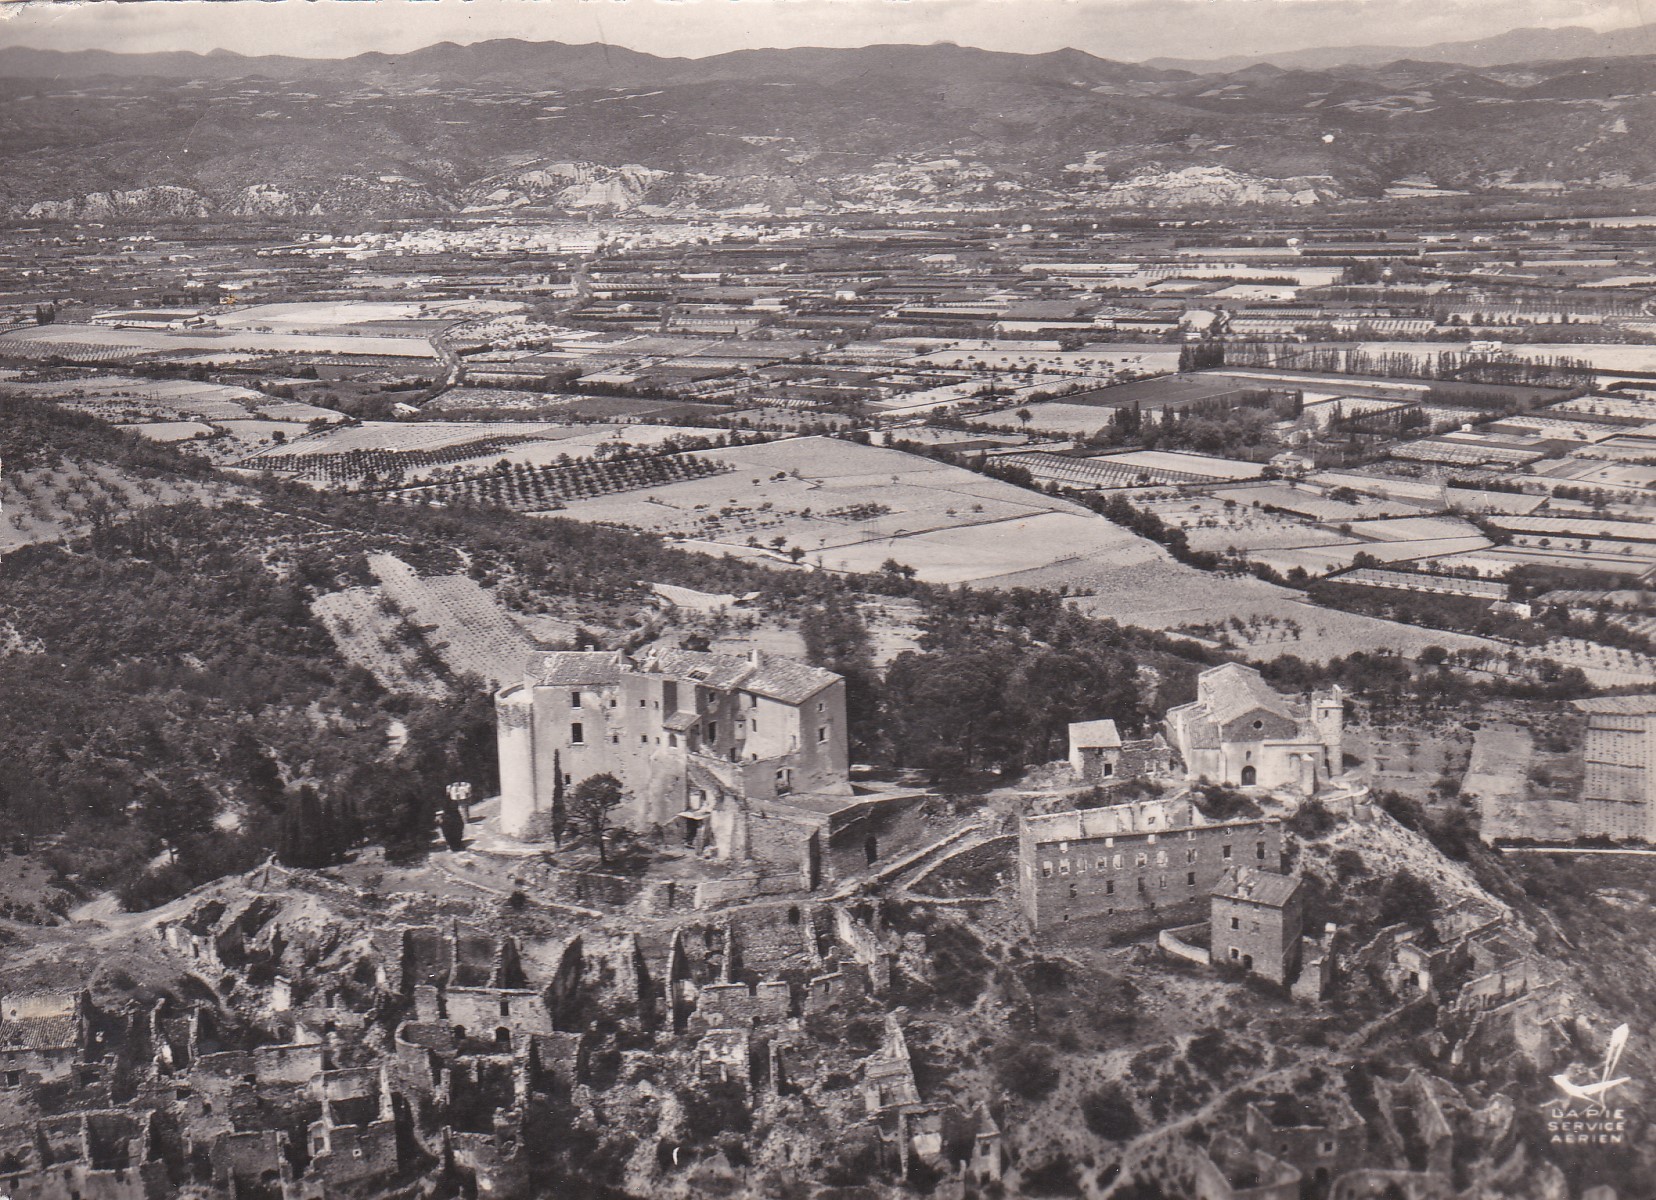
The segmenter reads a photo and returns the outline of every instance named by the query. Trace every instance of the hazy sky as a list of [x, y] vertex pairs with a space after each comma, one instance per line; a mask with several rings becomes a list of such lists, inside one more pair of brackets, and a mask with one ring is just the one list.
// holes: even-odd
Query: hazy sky
[[1586, 25], [1601, 30], [1641, 24], [1641, 0], [140, 0], [130, 3], [16, 0], [0, 4], [0, 44], [65, 49], [233, 51], [343, 57], [369, 49], [401, 53], [440, 41], [470, 42], [499, 37], [616, 44], [657, 54], [697, 57], [740, 48], [942, 41], [1022, 52], [1040, 52], [1070, 46], [1125, 61], [1160, 56], [1205, 58], [1331, 45], [1418, 45], [1483, 37], [1524, 26]]

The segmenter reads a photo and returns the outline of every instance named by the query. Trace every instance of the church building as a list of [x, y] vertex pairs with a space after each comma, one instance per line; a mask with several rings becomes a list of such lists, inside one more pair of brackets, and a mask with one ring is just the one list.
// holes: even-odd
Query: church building
[[1203, 672], [1198, 678], [1198, 699], [1168, 711], [1165, 720], [1168, 739], [1184, 761], [1189, 779], [1228, 785], [1294, 789], [1308, 795], [1344, 772], [1344, 698], [1339, 686], [1306, 698], [1286, 696], [1273, 690], [1255, 669], [1231, 662]]

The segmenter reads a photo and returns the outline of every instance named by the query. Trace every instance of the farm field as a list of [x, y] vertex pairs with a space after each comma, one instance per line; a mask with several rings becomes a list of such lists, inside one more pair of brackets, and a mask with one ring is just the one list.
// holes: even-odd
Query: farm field
[[[1032, 416], [1025, 427], [1034, 432], [1092, 435], [1109, 426], [1113, 416], [1113, 408], [1054, 400], [1035, 402], [1021, 407]], [[1000, 411], [967, 418], [970, 424], [989, 427], [1000, 427], [1013, 423], [1026, 424], [1010, 412]]]
[[1477, 551], [1490, 546], [1490, 542], [1480, 535], [1447, 537], [1406, 541], [1351, 541], [1301, 549], [1265, 550], [1249, 554], [1249, 558], [1285, 574], [1297, 567], [1312, 575], [1324, 574], [1350, 566], [1361, 553], [1382, 563], [1405, 562], [1451, 554]]
[[9, 472], [0, 478], [0, 507], [5, 519], [0, 524], [0, 554], [29, 544], [84, 534], [89, 528], [92, 504], [106, 502], [116, 514], [151, 505], [195, 501], [214, 505], [230, 490], [221, 483], [199, 484], [188, 481], [166, 482], [131, 477], [108, 465], [70, 465]]
[[1631, 544], [1621, 543], [1627, 552], [1584, 552], [1561, 545], [1545, 548], [1537, 546], [1506, 546], [1453, 554], [1428, 560], [1435, 568], [1446, 570], [1471, 569], [1488, 578], [1502, 578], [1515, 567], [1530, 565], [1643, 576], [1655, 565], [1650, 558], [1638, 556]]
[[1184, 530], [1189, 546], [1196, 551], [1225, 552], [1234, 549], [1243, 551], [1325, 545], [1347, 540], [1340, 535], [1299, 520], [1236, 503], [1227, 506], [1224, 499], [1228, 492], [1213, 496], [1178, 496], [1137, 503], [1137, 507], [1153, 512], [1165, 522]]
[[1070, 502], [1048, 497], [953, 466], [887, 449], [815, 437], [696, 453], [734, 466], [735, 472], [570, 504], [559, 516], [653, 530], [700, 544], [739, 550], [759, 546], [799, 548], [810, 562], [831, 570], [874, 571], [889, 558], [914, 567], [919, 577], [932, 582], [968, 582], [1033, 568], [1081, 555], [1103, 555], [1124, 565], [1162, 556], [1162, 550]]
[[243, 330], [199, 330], [181, 331], [115, 328], [92, 325], [54, 324], [0, 333], [0, 354], [39, 359], [58, 357], [85, 362], [117, 361], [152, 354], [175, 354], [193, 351], [242, 351], [273, 354], [342, 354], [384, 356], [396, 358], [436, 358], [436, 352], [424, 337], [358, 336], [343, 332], [325, 335], [297, 333], [266, 333]]
[[1218, 498], [1233, 500], [1237, 505], [1279, 509], [1319, 521], [1333, 523], [1398, 516], [1416, 516], [1425, 511], [1422, 505], [1405, 500], [1364, 496], [1354, 499], [1335, 499], [1327, 493], [1340, 485], [1329, 480], [1321, 480], [1330, 485], [1326, 490], [1310, 486], [1273, 483], [1226, 489], [1214, 493]]
[[267, 331], [275, 333], [326, 332], [364, 325], [385, 325], [409, 322], [433, 322], [450, 323], [468, 318], [517, 312], [523, 305], [508, 301], [466, 300], [435, 300], [423, 302], [384, 302], [362, 301], [273, 303], [215, 312], [209, 318], [218, 328]]
[[1243, 480], [1257, 478], [1262, 469], [1259, 464], [1207, 455], [1175, 451], [1141, 450], [1118, 454], [1096, 456], [1092, 461], [1106, 465], [1116, 465], [1153, 472], [1168, 472], [1217, 481]]
[[211, 435], [213, 431], [213, 427], [204, 423], [192, 421], [179, 421], [175, 422], [156, 422], [137, 424], [116, 425], [124, 431], [136, 433], [150, 440], [160, 442], [171, 442], [187, 440], [192, 438]]
[[[1610, 372], [1656, 373], [1656, 346], [1609, 343], [1511, 343], [1501, 347], [1502, 354], [1532, 361], [1566, 358], [1582, 360], [1597, 369]], [[1444, 351], [1465, 352], [1468, 348], [1467, 343], [1391, 343], [1360, 343], [1357, 348], [1372, 354], [1402, 353], [1436, 356]]]
[[26, 397], [34, 397], [111, 422], [133, 424], [145, 421], [199, 420], [215, 424], [258, 417], [303, 422], [319, 419], [343, 421], [342, 415], [332, 410], [268, 396], [252, 389], [206, 381], [143, 378], [118, 375], [91, 375], [66, 379], [26, 380], [18, 377], [0, 381], [0, 390]]
[[1176, 370], [1179, 358], [1178, 348], [1164, 345], [1096, 344], [1073, 351], [1047, 350], [997, 350], [994, 343], [968, 343], [925, 353], [905, 361], [905, 365], [917, 366], [956, 367], [976, 365], [1000, 371], [1033, 369], [1067, 375], [1113, 372], [1161, 373]]
[[[1152, 629], [1173, 630], [1188, 626], [1225, 624], [1235, 617], [1245, 623], [1258, 619], [1262, 638], [1239, 646], [1251, 659], [1270, 659], [1286, 653], [1317, 662], [1356, 652], [1392, 652], [1411, 658], [1431, 644], [1450, 649], [1505, 649], [1500, 643], [1468, 635], [1426, 629], [1387, 620], [1322, 608], [1306, 602], [1298, 592], [1246, 576], [1223, 576], [1202, 572], [1167, 559], [1118, 571], [1105, 562], [1069, 565], [1067, 580], [1052, 571], [997, 579], [997, 586], [1056, 586], [1062, 581], [1085, 593], [1072, 602], [1085, 614]], [[1289, 636], [1283, 628], [1290, 619], [1300, 628], [1299, 636]]]

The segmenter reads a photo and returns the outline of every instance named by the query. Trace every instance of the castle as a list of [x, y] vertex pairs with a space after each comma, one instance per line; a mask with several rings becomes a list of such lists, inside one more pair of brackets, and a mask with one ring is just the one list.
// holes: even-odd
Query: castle
[[621, 651], [543, 652], [531, 656], [524, 680], [496, 694], [501, 787], [500, 830], [511, 837], [534, 841], [549, 836], [557, 774], [566, 788], [605, 772], [619, 779], [627, 798], [617, 822], [638, 830], [670, 829], [686, 843], [724, 861], [761, 857], [754, 817], [806, 824], [851, 802], [844, 680], [832, 672], [755, 650], [746, 657], [656, 648], [636, 659]]
[[1292, 789], [1308, 795], [1344, 771], [1344, 696], [1339, 686], [1304, 699], [1282, 695], [1270, 687], [1255, 669], [1232, 663], [1206, 670], [1198, 678], [1198, 698], [1193, 702], [1168, 710], [1165, 720], [1168, 738], [1184, 762], [1190, 779], [1229, 785]]

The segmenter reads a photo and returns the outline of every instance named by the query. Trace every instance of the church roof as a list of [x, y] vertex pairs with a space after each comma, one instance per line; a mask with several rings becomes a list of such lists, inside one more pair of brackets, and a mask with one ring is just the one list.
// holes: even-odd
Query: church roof
[[1293, 714], [1289, 699], [1272, 689], [1257, 671], [1240, 664], [1230, 663], [1203, 672], [1198, 678], [1198, 693], [1208, 719], [1221, 726], [1252, 711], [1263, 708], [1292, 719]]

